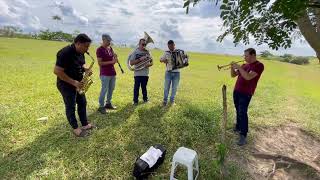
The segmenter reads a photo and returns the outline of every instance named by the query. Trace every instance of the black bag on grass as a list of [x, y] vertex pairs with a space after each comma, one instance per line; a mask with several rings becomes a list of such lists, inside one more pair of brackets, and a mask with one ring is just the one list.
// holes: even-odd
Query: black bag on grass
[[[165, 147], [159, 144], [157, 144], [149, 148], [149, 150], [141, 156], [137, 158], [137, 159], [134, 165], [133, 176], [137, 178], [136, 179], [140, 180], [147, 179], [149, 174], [151, 173], [159, 167], [163, 162], [165, 158], [166, 152], [166, 151]], [[151, 164], [151, 168], [150, 166]]]

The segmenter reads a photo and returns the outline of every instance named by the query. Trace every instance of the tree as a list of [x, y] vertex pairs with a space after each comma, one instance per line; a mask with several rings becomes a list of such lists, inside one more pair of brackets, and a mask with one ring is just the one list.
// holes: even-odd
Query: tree
[[261, 57], [267, 58], [272, 56], [274, 55], [270, 52], [266, 50], [261, 52]]
[[51, 17], [53, 18], [52, 19], [57, 22], [56, 25], [56, 29], [58, 29], [58, 23], [63, 20], [62, 19], [60, 16], [56, 15], [55, 15]]
[[[259, 45], [265, 43], [269, 45], [269, 47], [276, 50], [281, 47], [286, 48], [291, 47], [293, 40], [302, 36], [303, 36], [308, 43], [315, 51], [320, 63], [320, 0], [292, 0], [290, 1], [280, 0], [214, 0], [216, 5], [220, 5], [220, 16], [223, 21], [223, 26], [226, 28], [224, 33], [216, 39], [221, 42], [227, 35], [233, 35], [233, 42], [237, 45], [240, 41], [247, 45], [252, 38]], [[185, 0], [184, 4], [184, 8], [186, 8], [186, 13], [188, 13], [190, 4], [193, 3], [193, 7], [202, 0]]]
[[19, 27], [11, 26], [5, 26], [1, 28], [0, 29], [0, 35], [7, 37], [13, 37], [17, 34], [21, 33], [22, 31]]

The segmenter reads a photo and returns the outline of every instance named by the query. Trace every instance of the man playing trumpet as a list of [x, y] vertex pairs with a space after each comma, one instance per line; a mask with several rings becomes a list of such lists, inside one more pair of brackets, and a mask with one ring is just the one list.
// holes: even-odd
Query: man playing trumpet
[[139, 42], [139, 46], [129, 57], [129, 61], [131, 66], [133, 66], [145, 61], [148, 61], [143, 69], [140, 69], [134, 70], [134, 91], [133, 104], [136, 105], [138, 104], [139, 90], [141, 85], [141, 87], [143, 96], [143, 100], [145, 103], [148, 102], [147, 87], [147, 85], [149, 77], [149, 67], [153, 65], [152, 59], [150, 54], [146, 47], [147, 44], [145, 39], [140, 39]]
[[252, 97], [255, 91], [258, 82], [261, 75], [264, 70], [264, 65], [256, 59], [256, 52], [254, 48], [249, 48], [244, 51], [244, 58], [247, 64], [240, 65], [234, 62], [231, 63], [231, 76], [236, 77], [237, 75], [237, 80], [234, 89], [233, 95], [234, 103], [236, 111], [236, 124], [234, 128], [234, 132], [239, 132], [240, 136], [239, 140], [237, 144], [240, 146], [244, 145], [248, 142], [246, 140], [248, 129], [248, 117], [247, 113], [249, 104]]
[[[89, 74], [92, 74], [91, 70], [85, 66], [85, 57], [84, 55], [88, 50], [91, 43], [91, 39], [85, 34], [80, 34], [74, 39], [74, 43], [63, 48], [57, 53], [57, 58], [55, 67], [54, 72], [57, 76], [57, 87], [61, 94], [63, 98], [66, 112], [66, 116], [70, 124], [73, 129], [73, 133], [78, 137], [82, 137], [86, 135], [86, 130], [90, 129], [94, 126], [88, 122], [86, 108], [87, 103], [86, 99], [85, 94], [81, 94], [77, 91], [83, 87], [83, 83], [81, 83], [83, 76], [84, 71]], [[82, 129], [78, 127], [77, 120], [75, 114], [76, 103], [80, 121], [82, 125]]]

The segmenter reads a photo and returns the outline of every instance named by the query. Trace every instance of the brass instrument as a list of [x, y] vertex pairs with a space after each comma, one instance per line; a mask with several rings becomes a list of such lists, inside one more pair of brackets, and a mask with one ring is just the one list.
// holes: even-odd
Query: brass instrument
[[[223, 70], [227, 70], [231, 68], [232, 63], [228, 63], [230, 64], [222, 65], [217, 65], [217, 67], [220, 72], [221, 68]], [[243, 60], [234, 62], [235, 63], [245, 62], [243, 61], [245, 60]]]
[[[91, 78], [91, 74], [89, 74], [85, 72], [85, 73], [82, 80], [81, 81], [82, 85], [80, 89], [77, 89], [78, 93], [81, 94], [85, 94], [93, 82], [93, 80]], [[90, 52], [86, 52], [87, 56], [88, 54], [92, 60], [92, 61], [88, 69], [89, 70], [91, 70], [93, 67], [95, 61], [93, 57], [88, 53]]]
[[[132, 66], [130, 64], [130, 56], [132, 55], [130, 55], [127, 61], [127, 66], [129, 70], [134, 71], [141, 70], [145, 68], [146, 68], [147, 65], [152, 62], [152, 57], [149, 55], [147, 55], [146, 59], [143, 61], [139, 62], [139, 63]], [[146, 46], [150, 43], [154, 43], [153, 39], [145, 32], [144, 33], [144, 38], [146, 42]]]

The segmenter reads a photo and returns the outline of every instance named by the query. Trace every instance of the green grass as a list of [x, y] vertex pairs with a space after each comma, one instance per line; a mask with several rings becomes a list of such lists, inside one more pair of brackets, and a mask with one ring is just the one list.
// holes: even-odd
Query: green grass
[[[153, 175], [152, 179], [168, 179], [170, 172], [172, 156], [179, 146], [184, 146], [196, 150], [199, 155], [200, 171], [200, 179], [216, 179], [218, 170], [214, 168], [215, 155], [215, 143], [220, 141], [220, 133], [219, 129], [222, 117], [222, 101], [221, 88], [223, 84], [227, 85], [228, 110], [229, 118], [228, 128], [232, 126], [234, 115], [232, 100], [232, 91], [235, 80], [230, 78], [228, 71], [218, 71], [216, 65], [225, 64], [233, 60], [238, 60], [242, 57], [208, 54], [190, 53], [190, 66], [182, 70], [181, 79], [176, 101], [178, 105], [168, 108], [161, 108], [161, 103], [163, 96], [164, 66], [158, 60], [162, 52], [158, 51], [153, 52], [155, 63], [151, 69], [148, 87], [148, 93], [151, 100], [149, 104], [142, 104], [136, 107], [131, 106], [133, 91], [133, 73], [127, 70], [125, 62], [131, 49], [116, 49], [126, 74], [120, 74], [120, 70], [116, 67], [118, 72], [116, 87], [113, 97], [113, 103], [118, 106], [118, 111], [108, 113], [106, 116], [97, 113], [98, 101], [100, 86], [98, 67], [95, 63], [93, 77], [95, 81], [87, 94], [89, 120], [97, 125], [98, 129], [93, 131], [91, 136], [82, 139], [74, 137], [64, 114], [64, 106], [61, 96], [56, 87], [56, 77], [53, 73], [53, 68], [55, 64], [56, 52], [67, 43], [33, 40], [0, 38], [0, 139], [0, 179], [76, 179], [80, 178], [89, 179], [97, 178], [112, 179], [130, 179], [134, 161], [152, 145], [158, 143], [162, 144], [167, 148], [168, 153], [164, 163], [157, 172]], [[249, 111], [251, 128], [259, 126], [274, 126], [291, 122], [296, 122], [303, 128], [316, 136], [320, 137], [320, 113], [317, 106], [320, 102], [320, 71], [320, 67], [315, 60], [310, 65], [301, 66], [273, 61], [263, 61], [265, 69], [251, 103]], [[229, 164], [231, 174], [229, 179], [243, 179], [247, 174], [239, 167], [233, 163]], [[36, 119], [45, 116], [49, 117], [48, 123], [41, 123]], [[90, 51], [94, 56], [96, 47], [91, 46]], [[234, 140], [230, 139], [229, 145], [234, 146]], [[179, 176], [186, 179], [182, 170]]]

